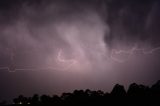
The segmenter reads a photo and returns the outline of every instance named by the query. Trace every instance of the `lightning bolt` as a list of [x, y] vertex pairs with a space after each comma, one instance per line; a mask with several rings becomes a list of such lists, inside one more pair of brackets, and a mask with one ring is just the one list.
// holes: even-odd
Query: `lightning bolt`
[[78, 62], [74, 59], [70, 59], [68, 60], [63, 58], [62, 54], [62, 50], [60, 49], [57, 55], [57, 58], [58, 62], [63, 63], [68, 65], [65, 67], [56, 68], [54, 67], [38, 68], [15, 68], [15, 64], [14, 60], [15, 54], [14, 56], [13, 50], [10, 55], [11, 67], [0, 67], [0, 70], [9, 71], [7, 72], [13, 73], [19, 71], [40, 71], [44, 70], [42, 71], [46, 70], [50, 71], [51, 70], [59, 70], [63, 71], [68, 70], [75, 64]]
[[62, 57], [62, 50], [59, 50], [57, 57], [57, 60], [62, 63], [68, 64], [68, 66], [64, 68], [66, 70], [67, 68], [67, 70], [75, 64], [78, 62], [74, 59], [71, 59], [67, 60]]
[[[0, 70], [3, 70], [13, 73], [17, 71], [40, 71], [44, 70], [42, 71], [46, 70], [50, 71], [51, 70], [59, 70], [63, 71], [68, 70], [79, 61], [75, 60], [76, 59], [65, 59], [63, 55], [62, 49], [60, 49], [57, 54], [57, 57], [56, 58], [58, 62], [67, 65], [64, 67], [60, 67], [58, 68], [54, 67], [38, 68], [15, 68], [14, 58], [15, 56], [13, 52], [14, 51], [10, 52], [11, 67], [0, 67]], [[143, 51], [141, 52], [145, 55], [148, 55], [153, 54], [153, 53], [158, 51], [159, 49], [160, 51], [160, 47], [154, 48], [148, 51], [147, 50], [146, 52], [144, 48], [139, 48], [136, 46], [133, 47], [129, 50], [119, 50], [113, 49], [111, 52], [110, 58], [114, 61], [119, 63], [123, 63], [127, 61], [134, 53], [136, 51]], [[119, 55], [121, 54], [126, 54], [126, 58], [123, 59], [119, 59], [114, 56], [115, 55]]]
[[[134, 53], [136, 51], [143, 51], [141, 52], [145, 55], [153, 54], [153, 53], [158, 51], [159, 49], [160, 51], [160, 47], [154, 48], [148, 51], [147, 50], [146, 52], [144, 48], [139, 48], [136, 46], [133, 47], [133, 48], [127, 51], [123, 50], [116, 50], [114, 49], [112, 50], [110, 58], [115, 61], [119, 63], [123, 63], [127, 61]], [[128, 56], [124, 59], [119, 59], [113, 56], [115, 55], [113, 54], [118, 55], [123, 54], [121, 53], [128, 54]]]

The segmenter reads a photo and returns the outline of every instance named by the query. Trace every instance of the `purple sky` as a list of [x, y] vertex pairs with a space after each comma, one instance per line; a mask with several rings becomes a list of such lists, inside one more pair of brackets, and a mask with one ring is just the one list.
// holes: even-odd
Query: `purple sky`
[[144, 84], [150, 85], [159, 80], [160, 74], [159, 70], [160, 68], [160, 35], [160, 29], [159, 31], [160, 23], [159, 18], [160, 2], [156, 0], [148, 0], [144, 1], [134, 0], [84, 0], [86, 1], [78, 0], [56, 0], [1, 0], [0, 3], [0, 77], [0, 100], [5, 99], [9, 99], [21, 94], [28, 96], [30, 96], [36, 93], [41, 94], [60, 94], [63, 92], [71, 92], [76, 89], [89, 89], [96, 90], [100, 89], [109, 92], [116, 83], [124, 84], [127, 90], [129, 84], [134, 82]]

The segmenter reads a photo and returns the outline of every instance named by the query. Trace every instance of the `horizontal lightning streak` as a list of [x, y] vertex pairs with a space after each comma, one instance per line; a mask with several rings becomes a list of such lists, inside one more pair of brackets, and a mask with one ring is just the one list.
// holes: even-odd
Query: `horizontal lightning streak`
[[[20, 68], [16, 69], [18, 68], [11, 70], [10, 67], [0, 67], [0, 70], [11, 72], [24, 71], [43, 71], [41, 70], [45, 71], [43, 70], [47, 71], [54, 70], [59, 70], [63, 71], [67, 70], [73, 66], [73, 65], [77, 63], [77, 61], [73, 59], [68, 60], [63, 58], [61, 57], [63, 57], [62, 54], [62, 50], [59, 50], [57, 57], [58, 62], [68, 64], [66, 67], [60, 68], [62, 67], [58, 68], [53, 67], [39, 68]], [[14, 62], [14, 56], [12, 52], [11, 55], [11, 62]]]
[[[0, 70], [11, 72], [14, 73], [12, 72], [23, 71], [44, 71], [59, 70], [63, 71], [68, 70], [75, 64], [78, 62], [74, 59], [64, 59], [62, 55], [62, 50], [60, 49], [57, 55], [57, 58], [55, 59], [59, 60], [57, 61], [63, 64], [63, 63], [68, 66], [63, 67], [59, 67], [59, 68], [54, 67], [38, 68], [16, 68], [12, 70], [11, 71], [10, 67], [0, 67]], [[142, 48], [137, 48], [135, 45], [133, 48], [127, 51], [125, 50], [116, 50], [114, 48], [111, 52], [111, 54], [110, 58], [116, 62], [120, 63], [124, 63], [125, 62], [133, 55], [135, 51], [143, 51], [141, 52], [145, 55], [149, 54], [153, 54], [153, 53], [158, 51], [159, 49], [160, 51], [160, 47], [154, 48], [148, 51], [144, 51], [146, 50], [144, 48], [140, 49]], [[128, 56], [124, 59], [119, 59], [114, 56], [114, 55], [118, 55], [122, 54], [124, 53]], [[14, 56], [12, 52], [11, 55], [11, 61], [14, 62]]]
[[[141, 52], [145, 55], [149, 54], [147, 55], [152, 54], [157, 51], [160, 50], [160, 47], [154, 48], [148, 51], [145, 51], [142, 47], [142, 49], [136, 47], [136, 46], [134, 47], [130, 50], [127, 51], [123, 50], [116, 50], [114, 49], [112, 50], [110, 58], [115, 61], [120, 63], [124, 63], [125, 62], [133, 55], [135, 51], [143, 51]], [[124, 59], [119, 59], [113, 56], [114, 54], [118, 55], [123, 53], [128, 54], [128, 56]]]

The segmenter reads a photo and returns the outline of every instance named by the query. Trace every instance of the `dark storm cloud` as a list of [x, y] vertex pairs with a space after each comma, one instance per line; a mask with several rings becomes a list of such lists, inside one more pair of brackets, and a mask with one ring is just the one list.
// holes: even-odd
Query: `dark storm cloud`
[[[50, 50], [50, 45], [48, 49], [48, 38], [56, 37], [56, 40], [62, 40], [56, 36], [56, 31], [54, 31], [54, 35], [53, 36], [53, 32], [47, 32], [47, 29], [49, 25], [53, 25], [57, 22], [72, 21], [77, 19], [75, 18], [83, 18], [82, 16], [86, 9], [92, 9], [96, 6], [95, 3], [91, 3], [82, 1], [82, 2], [77, 0], [73, 1], [72, 0], [68, 1], [63, 0], [59, 1], [45, 0], [23, 0], [25, 1], [19, 0], [13, 0], [15, 1], [9, 0], [2, 0], [0, 3], [1, 4], [0, 11], [1, 35], [1, 48], [2, 46], [1, 52], [3, 53], [7, 51], [7, 48], [12, 49], [17, 49], [13, 51], [15, 52], [16, 50], [19, 52], [24, 51], [32, 51], [28, 49], [35, 49], [34, 46], [44, 46], [43, 48], [47, 48], [43, 51], [49, 52], [46, 50]], [[45, 29], [46, 26], [46, 30], [44, 30], [42, 35], [40, 29]]]
[[[69, 25], [75, 23], [75, 24], [81, 21], [85, 21], [89, 20], [96, 21], [93, 16], [92, 18], [90, 15], [94, 14], [98, 15], [98, 19], [100, 16], [103, 20], [104, 19], [106, 18], [104, 12], [103, 13], [102, 1], [95, 0], [93, 1], [88, 0], [84, 1], [74, 0], [63, 0], [59, 1], [59, 0], [55, 1], [51, 0], [27, 0], [21, 1], [23, 0], [17, 0], [13, 1], [9, 0], [4, 1], [2, 0], [1, 3], [0, 14], [1, 30], [0, 43], [2, 48], [1, 48], [0, 52], [6, 54], [6, 58], [10, 57], [9, 56], [8, 51], [13, 52], [16, 58], [15, 59], [16, 62], [19, 61], [18, 64], [24, 63], [28, 63], [32, 64], [41, 62], [43, 63], [40, 64], [45, 64], [40, 60], [45, 60], [42, 58], [47, 58], [50, 54], [54, 54], [57, 55], [52, 50], [55, 46], [61, 48], [61, 46], [66, 46], [66, 48], [69, 48], [69, 46], [65, 40], [61, 38], [57, 32], [57, 26], [55, 25], [60, 25], [67, 22], [68, 24]], [[6, 59], [6, 61], [11, 61], [7, 59]], [[87, 25], [89, 23], [86, 23], [86, 27]], [[62, 30], [60, 33], [63, 32]], [[28, 62], [31, 61], [33, 62]]]
[[[17, 95], [21, 93], [30, 95], [34, 93], [44, 93], [48, 94], [55, 93], [59, 93], [76, 89], [83, 89], [88, 88], [95, 89], [110, 90], [115, 83], [119, 82], [127, 85], [128, 83], [137, 82], [150, 83], [159, 78], [159, 59], [158, 61], [159, 53], [159, 49], [154, 49], [160, 46], [159, 27], [160, 23], [159, 18], [160, 2], [157, 0], [147, 0], [143, 1], [137, 0], [0, 0], [0, 67], [9, 67], [14, 62], [15, 67], [24, 69], [31, 68], [53, 68], [55, 71], [36, 71], [34, 72], [27, 70], [23, 72], [19, 71], [12, 73], [6, 73], [1, 70], [0, 79], [1, 77], [0, 84], [2, 87], [3, 97], [9, 97]], [[124, 51], [120, 55], [113, 52], [114, 51]], [[127, 60], [121, 64], [116, 60]], [[141, 50], [133, 50], [136, 47]], [[151, 54], [147, 52], [151, 50]], [[155, 69], [151, 71], [152, 67]], [[12, 85], [12, 91], [10, 88]], [[146, 50], [144, 53], [143, 49]]]
[[159, 17], [160, 3], [158, 0], [141, 0], [143, 1], [135, 0], [130, 1], [128, 0], [112, 0], [114, 1], [110, 1], [107, 5], [108, 9], [108, 18], [107, 23], [109, 24], [111, 32], [110, 35], [106, 36], [105, 38], [106, 42], [110, 43], [112, 46], [116, 44], [117, 40], [121, 42], [122, 43], [126, 43], [131, 42], [131, 44], [139, 42], [150, 43], [151, 45], [156, 47], [159, 46], [159, 39], [160, 41], [159, 33], [160, 33], [158, 29], [160, 25]]
[[[157, 0], [150, 0], [140, 1], [136, 0], [132, 1], [124, 0], [105, 0], [107, 1], [101, 0], [87, 0], [83, 1], [75, 0], [67, 0], [55, 1], [49, 0], [43, 1], [45, 0], [13, 0], [15, 1], [9, 0], [3, 0], [0, 2], [1, 6], [0, 5], [1, 13], [1, 17], [0, 19], [1, 25], [5, 24], [5, 25], [14, 23], [17, 20], [25, 14], [23, 10], [24, 5], [31, 6], [31, 12], [34, 8], [35, 10], [36, 15], [40, 15], [39, 18], [33, 16], [26, 18], [31, 18], [30, 21], [34, 23], [33, 24], [37, 26], [37, 24], [46, 24], [50, 22], [53, 18], [57, 19], [62, 18], [62, 20], [69, 14], [75, 14], [91, 8], [95, 10], [98, 9], [99, 11], [100, 15], [105, 16], [104, 14], [107, 14], [106, 20], [106, 24], [109, 25], [111, 33], [105, 37], [106, 42], [111, 44], [114, 45], [114, 39], [122, 40], [122, 42], [125, 41], [138, 41], [136, 40], [145, 41], [149, 42], [156, 46], [160, 45], [159, 44], [159, 30], [158, 28], [160, 23], [159, 20], [159, 8], [160, 2]], [[44, 10], [48, 4], [56, 5], [58, 4], [62, 6], [61, 11], [58, 10], [58, 13], [54, 14], [54, 16], [48, 17], [44, 13], [48, 10]], [[105, 5], [106, 9], [101, 7]], [[104, 11], [105, 12], [101, 13], [100, 12]], [[32, 14], [27, 14], [30, 15]]]

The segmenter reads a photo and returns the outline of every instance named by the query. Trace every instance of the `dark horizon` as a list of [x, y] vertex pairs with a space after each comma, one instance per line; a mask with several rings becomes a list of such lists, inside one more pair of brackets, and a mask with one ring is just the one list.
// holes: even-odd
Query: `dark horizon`
[[64, 106], [68, 105], [72, 106], [79, 105], [77, 106], [86, 105], [106, 105], [115, 106], [119, 105], [128, 106], [132, 105], [141, 106], [145, 105], [150, 106], [156, 106], [160, 104], [159, 102], [160, 92], [160, 80], [158, 81], [150, 87], [145, 85], [139, 84], [134, 83], [130, 84], [127, 90], [125, 90], [124, 86], [119, 84], [114, 85], [113, 90], [112, 88], [111, 92], [105, 92], [101, 90], [92, 90], [88, 89], [82, 90], [84, 89], [76, 90], [75, 90], [71, 92], [64, 92], [60, 95], [53, 94], [51, 95], [44, 94], [40, 95], [39, 94], [35, 94], [31, 96], [26, 96], [22, 94], [12, 99], [12, 102], [9, 102], [5, 100], [0, 102], [0, 105], [45, 105]]
[[114, 85], [118, 83], [122, 85], [127, 89], [130, 84], [134, 82], [136, 83], [150, 86], [160, 78], [160, 18], [160, 1], [158, 0], [109, 0], [28, 0], [0, 0], [0, 100], [10, 100], [20, 94], [27, 96], [31, 96], [35, 93], [40, 94], [60, 94], [63, 92], [70, 92], [76, 89], [86, 89], [107, 91], [111, 91]]

